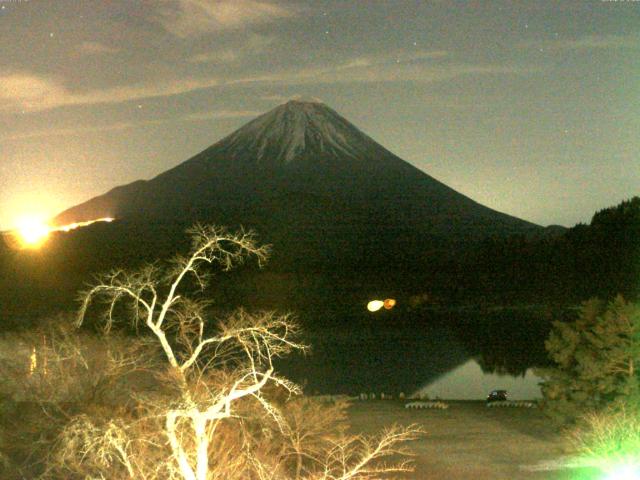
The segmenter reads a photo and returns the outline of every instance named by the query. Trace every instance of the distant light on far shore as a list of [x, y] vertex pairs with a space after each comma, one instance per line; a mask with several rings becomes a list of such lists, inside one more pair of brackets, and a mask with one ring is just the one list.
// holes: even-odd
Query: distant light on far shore
[[384, 301], [380, 300], [374, 300], [370, 301], [367, 305], [367, 309], [371, 312], [375, 312], [379, 310], [384, 307], [386, 310], [390, 310], [392, 308], [396, 305], [396, 299], [385, 299]]
[[379, 310], [384, 306], [384, 302], [380, 300], [371, 300], [367, 305], [367, 309], [371, 312], [375, 312]]

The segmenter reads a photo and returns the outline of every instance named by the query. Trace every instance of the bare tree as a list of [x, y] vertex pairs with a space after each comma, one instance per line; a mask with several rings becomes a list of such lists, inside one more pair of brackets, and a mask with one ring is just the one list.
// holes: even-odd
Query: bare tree
[[[202, 480], [217, 478], [301, 478], [335, 480], [378, 478], [380, 474], [407, 470], [407, 463], [371, 466], [381, 457], [404, 452], [395, 448], [398, 443], [415, 437], [418, 432], [414, 427], [388, 430], [376, 441], [350, 436], [328, 437], [321, 448], [306, 448], [309, 442], [299, 419], [297, 425], [290, 422], [267, 392], [275, 389], [289, 396], [302, 393], [300, 387], [275, 373], [273, 360], [295, 350], [303, 351], [307, 348], [298, 340], [299, 328], [290, 316], [266, 312], [253, 313], [240, 309], [219, 322], [213, 332], [206, 320], [207, 302], [188, 296], [195, 290], [204, 290], [211, 278], [205, 267], [216, 264], [226, 271], [254, 256], [261, 266], [267, 259], [268, 247], [258, 245], [252, 232], [231, 233], [221, 228], [197, 225], [188, 232], [194, 237], [190, 254], [176, 259], [166, 266], [154, 264], [133, 272], [118, 270], [98, 278], [96, 284], [83, 293], [77, 324], [83, 324], [93, 302], [104, 301], [104, 331], [111, 331], [123, 306], [130, 308], [130, 318], [136, 328], [146, 327], [160, 346], [168, 366], [162, 374], [163, 392], [137, 396], [138, 411], [126, 418], [96, 421], [87, 416], [77, 416], [61, 433], [52, 460], [54, 471], [75, 472], [83, 477], [103, 476], [103, 472], [117, 473], [124, 478]], [[269, 427], [251, 433], [241, 412], [248, 404], [264, 413], [257, 421]], [[235, 458], [222, 455], [213, 458], [212, 452], [220, 452], [215, 443], [225, 441], [225, 435], [233, 438], [238, 451]], [[269, 453], [265, 456], [253, 448], [259, 436]], [[164, 443], [152, 434], [161, 430], [166, 438]], [[242, 428], [231, 429], [229, 422], [233, 418]], [[303, 462], [310, 464], [303, 470]]]
[[59, 315], [42, 322], [37, 327], [3, 334], [0, 338], [0, 342], [11, 354], [6, 358], [0, 358], [0, 377], [7, 391], [2, 393], [10, 395], [14, 400], [35, 402], [50, 406], [72, 403], [89, 403], [102, 400], [118, 389], [118, 380], [137, 371], [144, 371], [150, 366], [153, 345], [143, 339], [132, 339], [117, 335], [99, 338], [87, 332], [78, 332], [71, 323], [67, 315]]
[[102, 338], [85, 331], [77, 331], [66, 314], [42, 320], [37, 326], [4, 333], [0, 336], [2, 347], [0, 354], [0, 409], [0, 459], [12, 460], [0, 462], [0, 478], [35, 478], [37, 474], [47, 467], [53, 444], [60, 433], [76, 415], [97, 417], [99, 411], [109, 412], [109, 417], [135, 405], [129, 395], [138, 388], [132, 388], [130, 380], [137, 376], [147, 376], [152, 357], [159, 350], [141, 338], [126, 338], [120, 334]]

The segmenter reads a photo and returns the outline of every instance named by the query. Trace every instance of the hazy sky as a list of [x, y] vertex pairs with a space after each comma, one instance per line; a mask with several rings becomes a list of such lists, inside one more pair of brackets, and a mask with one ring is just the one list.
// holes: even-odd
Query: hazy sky
[[347, 0], [337, 1], [229, 0], [0, 0], [0, 228], [9, 228], [18, 216], [28, 213], [51, 215], [118, 185], [157, 174], [187, 159], [254, 117], [297, 95], [319, 98], [394, 153], [457, 190], [490, 207], [543, 225], [588, 222], [594, 211], [640, 193], [640, 1], [566, 0], [561, 1]]

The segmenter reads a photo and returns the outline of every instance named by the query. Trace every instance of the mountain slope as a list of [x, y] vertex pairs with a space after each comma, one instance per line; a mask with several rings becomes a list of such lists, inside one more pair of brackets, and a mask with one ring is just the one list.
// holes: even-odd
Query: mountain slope
[[441, 244], [474, 240], [494, 235], [502, 236], [515, 233], [530, 234], [542, 230], [538, 226], [485, 207], [450, 188], [391, 153], [323, 103], [291, 101], [264, 114], [190, 159], [148, 181], [140, 181], [120, 187], [61, 213], [55, 220], [58, 225], [107, 216], [134, 222], [187, 224], [194, 221], [254, 227], [283, 254], [292, 259], [318, 260], [322, 263], [339, 261], [342, 256], [357, 262], [367, 258], [401, 252], [403, 257], [419, 256], [435, 242]]

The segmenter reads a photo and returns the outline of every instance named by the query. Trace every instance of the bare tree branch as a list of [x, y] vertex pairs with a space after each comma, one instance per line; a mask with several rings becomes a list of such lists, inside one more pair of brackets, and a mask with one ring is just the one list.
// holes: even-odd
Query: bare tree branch
[[[408, 471], [408, 463], [382, 464], [382, 458], [406, 453], [398, 444], [414, 438], [420, 431], [414, 427], [389, 429], [376, 440], [355, 436], [326, 436], [318, 430], [309, 430], [302, 416], [293, 421], [266, 392], [277, 391], [289, 397], [302, 393], [298, 385], [275, 374], [274, 360], [295, 351], [304, 351], [308, 348], [299, 341], [299, 328], [291, 316], [267, 312], [253, 313], [240, 309], [216, 323], [214, 335], [207, 316], [208, 302], [191, 298], [185, 280], [190, 278], [201, 292], [212, 277], [205, 267], [217, 266], [226, 272], [253, 256], [261, 266], [267, 259], [270, 248], [258, 245], [252, 232], [242, 231], [235, 233], [213, 226], [197, 225], [189, 230], [193, 243], [189, 255], [177, 257], [167, 265], [153, 264], [134, 272], [117, 270], [97, 278], [97, 283], [82, 293], [77, 323], [81, 326], [95, 300], [105, 303], [104, 332], [111, 332], [123, 305], [131, 307], [133, 326], [145, 325], [161, 348], [169, 367], [157, 378], [163, 390], [135, 397], [139, 410], [128, 421], [113, 419], [98, 424], [85, 416], [78, 417], [62, 432], [57, 465], [62, 469], [82, 471], [87, 475], [115, 473], [121, 478], [201, 480], [255, 478], [346, 480], [376, 478], [385, 473]], [[235, 460], [225, 457], [227, 465], [211, 455], [213, 451], [221, 452], [227, 435], [241, 446]], [[161, 443], [150, 433], [162, 428], [165, 440]], [[257, 431], [250, 431], [249, 422], [259, 413]], [[243, 426], [238, 432], [226, 427], [231, 420]], [[319, 412], [305, 404], [308, 412]]]

